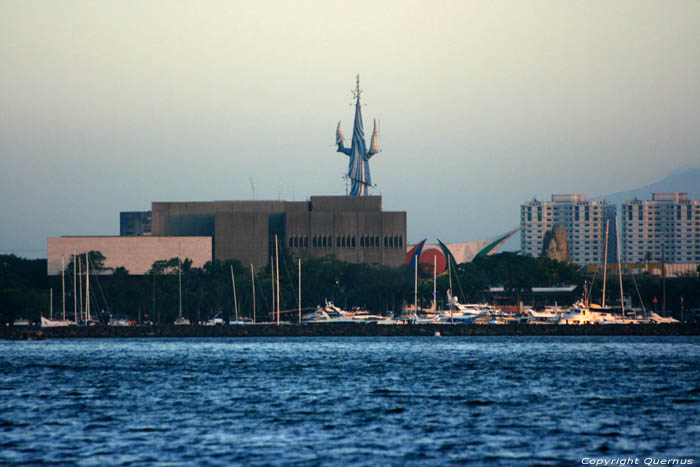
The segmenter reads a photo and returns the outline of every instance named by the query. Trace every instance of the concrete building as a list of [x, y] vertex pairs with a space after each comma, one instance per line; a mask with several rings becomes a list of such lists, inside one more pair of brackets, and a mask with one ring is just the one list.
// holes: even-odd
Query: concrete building
[[137, 211], [133, 212], [120, 212], [120, 236], [138, 236], [151, 235], [152, 230], [151, 227], [151, 211]]
[[201, 267], [207, 262], [211, 260], [212, 244], [211, 237], [165, 237], [135, 236], [74, 236], [70, 237], [48, 237], [47, 275], [61, 275], [62, 259], [66, 265], [74, 253], [79, 255], [91, 251], [100, 251], [105, 257], [104, 266], [108, 268], [125, 267], [131, 275], [144, 275], [150, 270], [153, 263], [158, 260], [166, 260], [178, 257], [178, 251], [182, 259], [188, 258], [192, 260], [192, 267]]
[[665, 263], [700, 263], [700, 201], [689, 199], [686, 193], [652, 193], [652, 200], [627, 200], [622, 206], [622, 226], [623, 260], [628, 263], [661, 262], [663, 253]]
[[204, 236], [213, 238], [213, 258], [218, 260], [237, 259], [246, 264], [252, 264], [258, 268], [266, 265], [274, 251], [274, 240], [276, 235], [281, 245], [297, 256], [309, 255], [313, 257], [332, 255], [344, 261], [397, 267], [405, 263], [406, 212], [391, 212], [381, 211], [381, 196], [318, 196], [302, 202], [274, 201], [156, 202], [152, 202], [152, 235], [157, 236]]
[[556, 226], [563, 226], [566, 230], [570, 256], [572, 262], [580, 265], [602, 262], [605, 251], [605, 241], [606, 221], [610, 220], [610, 228], [608, 236], [608, 262], [616, 261], [616, 237], [615, 220], [616, 206], [608, 204], [605, 200], [595, 201], [588, 201], [583, 194], [553, 194], [550, 201], [542, 201], [532, 200], [521, 205], [520, 212], [521, 238], [521, 253], [537, 257], [541, 255], [545, 233], [551, 230]]

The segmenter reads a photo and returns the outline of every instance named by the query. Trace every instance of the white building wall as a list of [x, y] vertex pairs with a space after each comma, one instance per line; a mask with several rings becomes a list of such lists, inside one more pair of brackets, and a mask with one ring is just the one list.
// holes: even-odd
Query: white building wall
[[[609, 216], [614, 216], [615, 209], [604, 201], [586, 201], [584, 195], [580, 194], [567, 195], [557, 194], [552, 196], [552, 201], [541, 201], [533, 200], [521, 205], [521, 253], [537, 257], [542, 253], [544, 234], [556, 225], [560, 225], [566, 228], [572, 263], [587, 264], [601, 262], [604, 255], [605, 239], [605, 224]], [[611, 241], [615, 234], [614, 217], [611, 220], [609, 247], [615, 243]]]
[[687, 200], [687, 193], [654, 193], [651, 200], [633, 200], [625, 202], [622, 207], [623, 260], [627, 262], [661, 262], [663, 253], [665, 263], [687, 263], [700, 262], [700, 200]]

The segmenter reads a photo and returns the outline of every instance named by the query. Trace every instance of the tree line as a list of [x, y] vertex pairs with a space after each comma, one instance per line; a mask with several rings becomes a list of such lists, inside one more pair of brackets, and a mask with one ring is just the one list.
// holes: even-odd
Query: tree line
[[[88, 252], [90, 272], [90, 307], [94, 318], [120, 317], [137, 322], [171, 323], [178, 317], [181, 295], [183, 315], [194, 323], [218, 316], [227, 322], [235, 318], [231, 270], [235, 280], [238, 315], [261, 322], [273, 319], [273, 272], [270, 266], [251, 272], [251, 267], [236, 260], [213, 260], [197, 269], [188, 258], [156, 261], [145, 275], [134, 276], [122, 267], [108, 271], [104, 264], [105, 257], [98, 251]], [[298, 304], [298, 260], [283, 248], [279, 259], [280, 305], [283, 320], [297, 321], [299, 305], [306, 312], [328, 300], [345, 309], [359, 307], [376, 313], [397, 314], [414, 300], [414, 272], [408, 265], [396, 268], [342, 262], [331, 255], [321, 258], [301, 257], [302, 298]], [[560, 262], [544, 257], [535, 258], [510, 252], [503, 252], [450, 267], [452, 291], [463, 302], [489, 302], [489, 286], [502, 286], [515, 305], [533, 286], [578, 286], [570, 300], [578, 299], [585, 289], [590, 290], [591, 302], [601, 303], [603, 273], [589, 274], [578, 266]], [[53, 289], [53, 317], [60, 318], [62, 314], [61, 275], [47, 277], [46, 260], [30, 260], [11, 255], [0, 255], [0, 320], [5, 324], [21, 316], [36, 322], [41, 314], [48, 317], [51, 299], [48, 290]], [[649, 309], [661, 309], [664, 285], [659, 277], [646, 274], [623, 277], [623, 289], [635, 307], [643, 303]], [[696, 277], [682, 277], [666, 280], [666, 308], [679, 317], [681, 311], [700, 307], [700, 279]], [[75, 302], [78, 309], [85, 309], [85, 253], [69, 260], [65, 267], [66, 315], [72, 320]], [[431, 265], [421, 265], [418, 274], [418, 307], [429, 308], [433, 300], [433, 278]], [[450, 276], [442, 273], [435, 284], [438, 307], [445, 305]], [[619, 280], [609, 275], [606, 286], [606, 304], [619, 303]]]

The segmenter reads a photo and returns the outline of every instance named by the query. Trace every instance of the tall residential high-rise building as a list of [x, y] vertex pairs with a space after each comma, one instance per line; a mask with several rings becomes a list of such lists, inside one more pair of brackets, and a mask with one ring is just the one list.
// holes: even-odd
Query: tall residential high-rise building
[[571, 261], [580, 265], [602, 262], [605, 250], [606, 221], [610, 219], [610, 227], [608, 237], [608, 261], [615, 261], [617, 251], [615, 221], [616, 207], [603, 200], [588, 201], [583, 194], [553, 194], [550, 201], [542, 201], [532, 200], [521, 205], [521, 253], [537, 257], [542, 253], [544, 236], [546, 232], [551, 230], [556, 226], [561, 226], [566, 229], [569, 252]]
[[687, 193], [652, 193], [652, 200], [627, 200], [622, 206], [622, 252], [623, 260], [628, 263], [659, 262], [663, 259], [670, 263], [687, 263], [700, 262], [700, 200], [688, 199]]

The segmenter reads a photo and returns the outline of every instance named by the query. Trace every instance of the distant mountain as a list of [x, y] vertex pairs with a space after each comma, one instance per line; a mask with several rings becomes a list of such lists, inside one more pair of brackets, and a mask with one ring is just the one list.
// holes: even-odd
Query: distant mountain
[[628, 200], [636, 199], [643, 200], [650, 200], [653, 193], [678, 192], [688, 193], [688, 198], [696, 199], [700, 199], [700, 167], [694, 167], [677, 170], [672, 172], [662, 180], [636, 189], [615, 193], [605, 196], [608, 202], [612, 204], [619, 205]]

